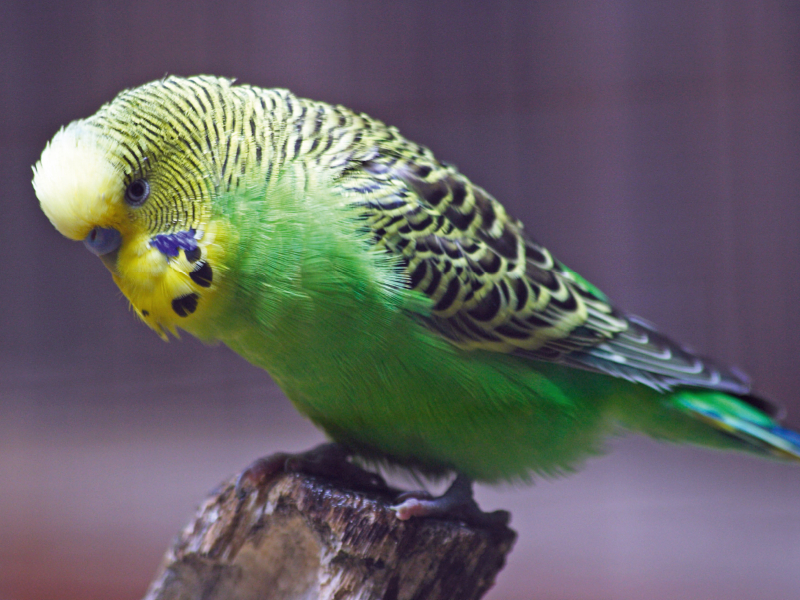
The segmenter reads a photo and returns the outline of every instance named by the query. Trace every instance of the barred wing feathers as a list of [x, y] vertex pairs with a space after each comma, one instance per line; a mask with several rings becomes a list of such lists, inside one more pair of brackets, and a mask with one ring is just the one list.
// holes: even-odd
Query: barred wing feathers
[[641, 319], [623, 314], [598, 289], [554, 258], [548, 250], [525, 235], [521, 222], [508, 216], [502, 205], [447, 164], [436, 161], [429, 150], [391, 134], [392, 145], [375, 149], [343, 172], [341, 184], [357, 198], [377, 246], [400, 257], [410, 287], [428, 296], [433, 304], [431, 315], [425, 318], [426, 325], [459, 347], [512, 353], [538, 360], [545, 360], [619, 377], [666, 392], [676, 386], [694, 386], [745, 395], [749, 392], [749, 383], [743, 376], [720, 367], [670, 340]]

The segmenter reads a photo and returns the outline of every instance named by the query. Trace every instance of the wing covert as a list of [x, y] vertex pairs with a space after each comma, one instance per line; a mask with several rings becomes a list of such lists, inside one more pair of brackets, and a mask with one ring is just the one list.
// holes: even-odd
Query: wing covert
[[524, 234], [522, 222], [510, 217], [499, 202], [448, 164], [437, 161], [428, 148], [408, 142], [394, 129], [370, 120], [368, 137], [361, 139], [361, 150], [348, 149], [347, 163], [338, 180], [345, 194], [354, 201], [371, 232], [374, 245], [400, 258], [408, 286], [431, 299], [432, 309], [424, 324], [461, 348], [505, 352], [624, 378], [663, 391], [678, 385], [705, 387], [744, 395], [750, 391], [749, 380], [734, 371], [723, 369], [670, 340], [639, 319], [622, 313], [594, 286], [554, 258], [548, 250]]

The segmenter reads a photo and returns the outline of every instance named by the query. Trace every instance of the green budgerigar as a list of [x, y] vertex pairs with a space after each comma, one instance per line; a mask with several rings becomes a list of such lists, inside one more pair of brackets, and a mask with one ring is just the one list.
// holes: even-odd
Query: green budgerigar
[[[603, 293], [536, 243], [491, 195], [389, 125], [339, 106], [299, 98], [285, 90], [236, 85], [228, 79], [200, 76], [190, 78], [170, 77], [123, 92], [94, 115], [62, 128], [47, 146], [34, 169], [33, 185], [45, 214], [62, 234], [83, 244], [102, 259], [139, 318], [163, 337], [182, 329], [207, 342], [222, 342], [251, 362], [267, 370], [298, 409], [350, 453], [434, 476], [456, 472], [458, 481], [517, 481], [572, 471], [585, 458], [602, 450], [604, 436], [623, 428], [666, 440], [800, 460], [800, 435], [780, 426], [771, 404], [751, 394], [748, 379], [676, 344], [644, 321], [617, 310]], [[435, 514], [434, 502], [414, 497], [404, 503], [399, 515]]]

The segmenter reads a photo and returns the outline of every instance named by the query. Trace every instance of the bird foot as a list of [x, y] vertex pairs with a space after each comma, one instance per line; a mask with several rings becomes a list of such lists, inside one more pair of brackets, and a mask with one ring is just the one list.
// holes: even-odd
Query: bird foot
[[493, 529], [507, 527], [511, 515], [506, 511], [500, 510], [489, 513], [481, 511], [473, 497], [472, 480], [462, 475], [458, 475], [447, 491], [442, 495], [436, 498], [426, 491], [408, 492], [401, 494], [396, 498], [397, 503], [392, 508], [400, 520], [407, 520], [413, 517], [439, 517], [447, 519], [457, 519], [474, 526]]
[[[333, 480], [355, 490], [395, 494], [397, 490], [391, 489], [380, 475], [368, 471], [349, 461], [351, 453], [346, 447], [336, 443], [325, 443], [302, 453], [276, 453], [256, 460], [243, 470], [237, 479], [233, 493], [242, 500], [252, 488], [261, 488], [271, 479], [285, 473], [301, 473]], [[500, 510], [489, 513], [481, 511], [473, 497], [472, 480], [459, 474], [445, 493], [437, 498], [425, 491], [404, 492], [394, 497], [396, 504], [391, 507], [401, 521], [415, 517], [434, 517], [462, 521], [473, 526], [491, 529], [505, 529], [511, 517], [507, 511]]]
[[338, 481], [353, 489], [367, 491], [385, 491], [389, 489], [384, 479], [379, 475], [365, 470], [349, 461], [350, 451], [342, 445], [335, 443], [325, 443], [302, 453], [278, 453], [257, 459], [241, 472], [235, 484], [235, 494], [241, 499], [247, 494], [248, 488], [262, 486], [266, 481], [283, 473], [300, 473], [317, 476]]

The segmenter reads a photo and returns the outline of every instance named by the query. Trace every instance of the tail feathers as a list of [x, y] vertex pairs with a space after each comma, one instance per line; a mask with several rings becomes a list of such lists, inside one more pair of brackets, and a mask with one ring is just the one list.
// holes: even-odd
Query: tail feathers
[[690, 391], [678, 392], [674, 397], [674, 401], [681, 410], [723, 432], [741, 440], [750, 446], [750, 450], [761, 453], [765, 453], [784, 460], [800, 461], [800, 433], [780, 426], [773, 418], [735, 397], [721, 393]]

